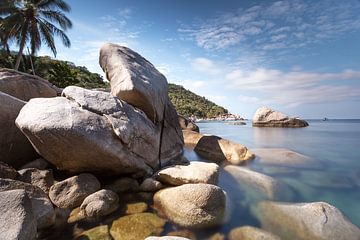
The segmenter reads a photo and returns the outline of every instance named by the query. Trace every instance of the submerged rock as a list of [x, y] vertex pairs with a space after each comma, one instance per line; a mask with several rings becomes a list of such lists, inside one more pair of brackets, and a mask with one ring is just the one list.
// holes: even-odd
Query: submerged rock
[[27, 138], [23, 134], [15, 125], [15, 120], [18, 115], [20, 111], [26, 103], [26, 102], [14, 97], [0, 91], [0, 161], [4, 162], [16, 168], [17, 168], [26, 163], [33, 160], [38, 156], [36, 152]]
[[133, 240], [144, 239], [149, 236], [159, 236], [163, 230], [165, 224], [165, 220], [159, 217], [152, 213], [140, 213], [136, 214], [125, 216], [113, 221], [112, 225], [110, 229], [110, 233], [114, 240]]
[[187, 145], [191, 146], [195, 146], [204, 135], [203, 135], [199, 133], [194, 131], [184, 130], [181, 132], [183, 133], [184, 143]]
[[100, 184], [96, 177], [91, 174], [84, 173], [64, 180], [60, 182], [56, 183], [51, 187], [49, 192], [49, 196], [52, 202], [57, 206], [61, 208], [74, 208], [81, 205], [81, 204], [86, 197], [100, 189]]
[[19, 174], [18, 180], [31, 184], [38, 187], [48, 194], [49, 192], [50, 187], [54, 184], [54, 180], [53, 176], [52, 171], [46, 170], [39, 170], [35, 168], [28, 168], [26, 169], [18, 170]]
[[141, 184], [139, 188], [140, 191], [149, 192], [154, 192], [159, 190], [164, 187], [163, 186], [162, 183], [152, 178], [146, 178]]
[[111, 236], [109, 231], [109, 227], [106, 225], [100, 225], [102, 226], [98, 226], [85, 231], [75, 239], [78, 240], [113, 240]]
[[148, 205], [144, 202], [132, 202], [130, 203], [126, 203], [123, 207], [124, 211], [123, 211], [124, 213], [129, 215], [133, 214], [146, 212], [147, 208], [148, 210]]
[[60, 93], [60, 89], [56, 87], [48, 81], [36, 76], [20, 72], [12, 69], [0, 68], [0, 91], [8, 94], [24, 101], [27, 101], [33, 98], [46, 97], [44, 98], [56, 97]]
[[206, 228], [222, 224], [225, 216], [226, 198], [222, 189], [214, 185], [208, 184], [185, 184], [177, 187], [173, 187], [161, 190], [154, 195], [154, 204], [156, 208], [172, 221], [180, 226], [194, 228]]
[[271, 233], [255, 227], [249, 226], [243, 226], [231, 230], [228, 236], [228, 240], [282, 240], [277, 236]]
[[79, 209], [83, 211], [85, 216], [90, 217], [98, 217], [105, 216], [117, 210], [119, 206], [119, 198], [117, 194], [110, 190], [103, 190], [105, 189], [98, 191], [86, 197], [82, 203]]
[[295, 168], [320, 168], [321, 164], [317, 161], [309, 157], [294, 151], [288, 149], [282, 148], [260, 148], [256, 149], [251, 149], [252, 152], [254, 152], [257, 158], [256, 161], [261, 164], [268, 165], [273, 165], [290, 167]]
[[118, 194], [126, 192], [137, 192], [139, 189], [139, 184], [136, 179], [126, 177], [122, 177], [122, 178], [117, 179], [104, 187], [106, 189], [108, 189]]
[[199, 132], [199, 127], [192, 121], [184, 117], [179, 115], [179, 123], [182, 130], [187, 130], [197, 132], [199, 133], [200, 131]]
[[296, 239], [303, 240], [307, 239], [322, 240], [332, 239], [343, 240], [356, 240], [360, 239], [360, 229], [351, 223], [337, 208], [325, 202], [303, 203], [285, 203], [265, 201], [259, 203], [254, 211], [263, 229], [275, 232], [283, 239]]
[[5, 163], [0, 161], [0, 178], [16, 179], [18, 175], [18, 172], [13, 168]]
[[37, 228], [42, 229], [47, 228], [53, 225], [55, 221], [55, 212], [53, 206], [48, 197], [41, 189], [37, 187], [30, 184], [14, 180], [6, 179], [0, 179], [0, 192], [12, 190], [24, 190], [31, 201], [33, 214], [36, 219], [37, 223]]
[[80, 172], [93, 172], [111, 175], [125, 173], [143, 174], [152, 172], [152, 168], [158, 165], [158, 134], [155, 129], [153, 123], [147, 119], [145, 115], [126, 103], [105, 92], [87, 90], [77, 87], [66, 87], [63, 92], [63, 97], [47, 99], [43, 98], [33, 99], [29, 101], [22, 110], [16, 120], [16, 124], [30, 140], [41, 155], [60, 169], [75, 173]]
[[237, 182], [238, 186], [246, 192], [246, 198], [252, 198], [252, 200], [267, 199], [274, 199], [291, 200], [293, 196], [293, 191], [285, 184], [271, 177], [251, 170], [243, 167], [228, 165], [224, 167], [224, 170], [232, 176]]
[[144, 240], [190, 240], [190, 239], [182, 237], [174, 236], [168, 236], [158, 237], [150, 236], [152, 237], [148, 237]]
[[34, 216], [32, 208], [32, 204], [30, 200], [26, 194], [25, 190], [11, 190], [7, 191], [0, 192], [0, 239], [9, 240], [34, 240], [36, 237], [36, 231], [37, 227], [36, 223], [36, 219]]
[[178, 165], [170, 167], [163, 169], [157, 173], [157, 179], [162, 182], [167, 184], [176, 185], [180, 185], [188, 183], [205, 183], [217, 185], [218, 181], [219, 170], [219, 166], [215, 163], [195, 162], [190, 162], [189, 165]]
[[213, 136], [203, 136], [196, 145], [194, 151], [202, 157], [208, 159], [213, 160], [217, 162], [226, 161], [230, 162], [232, 164], [239, 164], [246, 161], [250, 160], [254, 158], [254, 154], [253, 154], [244, 146], [240, 144], [212, 135]]
[[257, 110], [253, 118], [252, 125], [255, 127], [291, 127], [295, 128], [300, 127], [305, 127], [309, 125], [306, 121], [298, 118], [292, 118], [280, 112], [272, 110], [272, 109], [266, 107], [262, 107], [258, 109]]

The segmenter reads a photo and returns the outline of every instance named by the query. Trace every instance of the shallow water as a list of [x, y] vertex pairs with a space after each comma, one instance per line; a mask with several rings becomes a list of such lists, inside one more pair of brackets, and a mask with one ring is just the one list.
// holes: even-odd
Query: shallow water
[[[223, 122], [212, 122], [198, 123], [201, 133], [217, 135], [244, 145], [251, 149], [258, 148], [286, 148], [308, 156], [314, 160], [314, 164], [300, 168], [259, 163], [258, 157], [248, 163], [244, 167], [267, 174], [284, 183], [291, 188], [293, 194], [290, 202], [304, 202], [325, 201], [337, 207], [356, 225], [360, 228], [360, 120], [334, 120], [324, 121], [309, 120], [310, 127], [297, 129], [275, 128], [253, 128], [249, 120], [246, 125], [229, 125]], [[252, 210], [256, 203], [264, 198], [253, 193], [251, 189], [243, 189], [232, 176], [223, 170], [220, 171], [219, 186], [225, 190], [229, 201], [228, 220], [223, 226], [199, 231], [192, 231], [198, 239], [209, 239], [214, 233], [228, 234], [230, 230], [236, 227], [246, 225], [261, 226], [253, 215]], [[86, 230], [98, 225], [105, 224], [111, 226], [111, 221], [123, 215], [117, 212], [99, 221], [71, 224], [62, 229], [60, 228], [42, 239], [72, 239], [76, 232]], [[207, 161], [199, 157], [191, 148], [185, 148], [185, 156], [191, 161]], [[167, 222], [162, 236], [170, 232], [184, 229]], [[288, 199], [280, 196], [278, 201], [288, 201]], [[149, 200], [150, 207], [148, 211], [153, 212], [151, 205], [151, 200]]]
[[[244, 166], [253, 170], [267, 174], [289, 185], [296, 192], [292, 202], [304, 202], [325, 201], [335, 206], [356, 225], [360, 228], [360, 120], [331, 120], [327, 121], [309, 120], [310, 127], [296, 129], [276, 128], [253, 128], [249, 120], [246, 125], [230, 125], [223, 122], [216, 122], [198, 123], [201, 133], [217, 135], [242, 144], [250, 148], [286, 148], [308, 156], [321, 165], [307, 166], [303, 168], [274, 166], [261, 164], [257, 158]], [[253, 205], [251, 199], [245, 200], [242, 192], [238, 190], [233, 180], [223, 171], [220, 176], [220, 186], [226, 190], [232, 203], [233, 214], [229, 223], [222, 227], [221, 231], [226, 233], [233, 227], [247, 224], [258, 226], [258, 222], [253, 218], [249, 211], [249, 207]], [[190, 160], [197, 160], [201, 159], [190, 149], [185, 153]]]

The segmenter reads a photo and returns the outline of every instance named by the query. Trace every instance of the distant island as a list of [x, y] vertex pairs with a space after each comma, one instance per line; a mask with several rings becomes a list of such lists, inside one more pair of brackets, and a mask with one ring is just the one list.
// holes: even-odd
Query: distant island
[[[36, 75], [42, 77], [58, 87], [64, 88], [71, 85], [82, 87], [89, 89], [96, 88], [109, 88], [109, 83], [104, 81], [100, 74], [90, 72], [86, 67], [78, 66], [71, 62], [53, 59], [47, 56], [36, 56], [31, 59], [28, 55], [24, 55], [23, 59], [20, 65], [19, 70], [30, 74], [34, 71]], [[169, 97], [179, 114], [188, 117], [192, 117], [195, 119], [201, 119], [224, 118], [228, 116], [228, 110], [210, 101], [204, 97], [202, 97], [186, 89], [182, 86], [169, 83]], [[0, 52], [0, 67], [9, 68], [13, 68], [12, 64], [15, 62], [17, 52], [13, 52], [10, 56]]]

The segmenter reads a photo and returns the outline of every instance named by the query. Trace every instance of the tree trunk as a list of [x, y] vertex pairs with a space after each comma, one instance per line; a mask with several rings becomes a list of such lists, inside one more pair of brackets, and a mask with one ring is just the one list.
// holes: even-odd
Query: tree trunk
[[20, 63], [23, 51], [25, 44], [25, 39], [26, 39], [24, 36], [21, 42], [19, 51], [17, 57], [15, 66], [15, 70], [18, 71], [18, 70]]

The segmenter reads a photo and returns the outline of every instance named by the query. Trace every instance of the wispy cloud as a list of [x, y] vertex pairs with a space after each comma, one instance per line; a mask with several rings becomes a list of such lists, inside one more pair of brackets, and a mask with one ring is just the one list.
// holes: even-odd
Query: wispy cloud
[[187, 39], [191, 39], [196, 41], [197, 45], [205, 49], [219, 50], [235, 46], [239, 46], [256, 51], [269, 51], [283, 49], [293, 49], [306, 46], [326, 40], [340, 37], [345, 33], [360, 30], [360, 2], [357, 0], [339, 1], [331, 0], [315, 1], [301, 0], [285, 0], [270, 3], [268, 2], [245, 9], [239, 9], [233, 12], [219, 14], [214, 18], [204, 20], [189, 26], [183, 26], [177, 30]]
[[221, 69], [211, 60], [207, 58], [202, 57], [200, 58], [196, 58], [192, 60], [192, 66], [195, 70], [205, 74], [214, 75], [221, 73]]
[[[284, 72], [276, 69], [270, 69], [260, 68], [253, 71], [246, 72], [239, 70], [235, 70], [226, 75], [226, 79], [229, 81], [229, 88], [234, 89], [240, 89], [243, 91], [248, 91], [262, 96], [262, 98], [242, 95], [237, 98], [241, 101], [248, 103], [270, 104], [274, 103], [279, 104], [283, 104], [287, 106], [295, 106], [308, 103], [312, 103], [333, 102], [345, 100], [360, 100], [360, 71], [349, 70], [345, 70], [341, 72], [333, 73], [324, 73], [297, 71]], [[349, 84], [349, 81], [356, 81], [352, 84]]]

